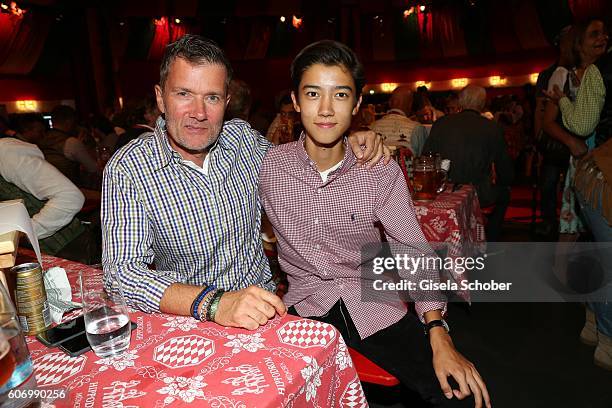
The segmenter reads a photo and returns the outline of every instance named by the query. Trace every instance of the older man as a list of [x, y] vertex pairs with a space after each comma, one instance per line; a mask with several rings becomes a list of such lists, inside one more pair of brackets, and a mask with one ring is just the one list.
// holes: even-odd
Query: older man
[[[264, 255], [260, 236], [261, 208], [257, 193], [258, 174], [264, 156], [271, 144], [244, 121], [236, 119], [223, 123], [223, 117], [229, 101], [228, 90], [232, 69], [224, 53], [214, 42], [196, 35], [187, 35], [167, 47], [160, 67], [160, 83], [155, 88], [158, 105], [162, 114], [153, 133], [146, 134], [131, 142], [115, 154], [104, 170], [102, 207], [103, 260], [108, 286], [121, 281], [128, 303], [146, 312], [160, 311], [214, 321], [222, 325], [255, 329], [277, 314], [284, 314], [287, 308], [278, 297], [269, 291], [274, 288], [268, 263]], [[382, 142], [372, 132], [351, 137], [351, 147], [361, 160], [377, 161], [382, 155]], [[370, 147], [362, 153], [359, 142], [365, 142]]]
[[414, 155], [420, 155], [424, 143], [427, 136], [427, 132], [424, 126], [419, 123], [408, 118], [413, 102], [413, 94], [409, 87], [405, 86], [399, 86], [393, 92], [389, 102], [389, 109], [384, 117], [374, 122], [371, 127], [375, 132], [379, 133], [384, 137], [387, 144], [398, 146], [407, 147], [412, 151]]
[[[481, 116], [486, 100], [486, 92], [483, 87], [469, 85], [459, 93], [459, 102], [462, 112], [444, 117], [434, 123], [423, 150], [438, 152], [444, 158], [451, 159], [451, 165], [449, 177], [454, 183], [473, 184], [477, 190], [481, 207], [495, 205], [493, 213], [489, 216], [487, 226], [487, 240], [496, 241], [499, 237], [504, 217], [509, 201], [509, 186], [514, 177], [513, 164], [507, 153], [502, 129], [495, 123]], [[495, 169], [495, 183], [493, 180], [492, 173], [493, 165]]]

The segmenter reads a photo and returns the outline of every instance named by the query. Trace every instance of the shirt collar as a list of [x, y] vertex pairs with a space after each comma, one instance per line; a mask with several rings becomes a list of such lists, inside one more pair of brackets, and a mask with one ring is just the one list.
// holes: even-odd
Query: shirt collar
[[[352, 166], [356, 164], [356, 158], [345, 136], [343, 141], [345, 149], [343, 160], [341, 167], [329, 174], [327, 180], [324, 184], [327, 184], [337, 177], [347, 172]], [[305, 137], [305, 132], [302, 132], [298, 141], [296, 144], [296, 154], [299, 162], [304, 170], [310, 168], [318, 172], [315, 163], [311, 160], [306, 151], [304, 146], [306, 135]]]
[[407, 116], [405, 112], [400, 109], [394, 108], [387, 110], [387, 114], [397, 114], [405, 117]]
[[174, 157], [182, 159], [179, 153], [172, 149], [169, 142], [166, 127], [166, 123], [162, 116], [160, 115], [157, 120], [154, 132], [155, 144], [157, 152], [154, 156], [158, 161], [158, 169], [168, 166]]

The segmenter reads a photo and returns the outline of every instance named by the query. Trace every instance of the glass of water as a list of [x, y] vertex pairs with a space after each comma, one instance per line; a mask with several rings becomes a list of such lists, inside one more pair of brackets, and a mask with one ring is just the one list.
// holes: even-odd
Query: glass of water
[[[88, 269], [80, 272], [81, 293], [87, 338], [95, 354], [102, 358], [120, 354], [129, 348], [130, 340], [130, 320], [126, 303], [119, 283], [116, 279], [112, 279], [112, 284], [105, 287], [104, 278], [104, 272], [100, 270]], [[113, 278], [116, 276], [111, 274]]]

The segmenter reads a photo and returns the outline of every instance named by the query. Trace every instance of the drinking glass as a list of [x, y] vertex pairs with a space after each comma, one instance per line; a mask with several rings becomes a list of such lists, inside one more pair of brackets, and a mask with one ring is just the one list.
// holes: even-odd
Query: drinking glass
[[13, 304], [4, 285], [0, 281], [0, 406], [4, 406], [2, 402], [2, 396], [23, 383], [33, 374], [33, 368], [31, 358], [21, 327], [17, 319], [16, 312]]
[[80, 284], [87, 338], [95, 354], [102, 358], [120, 354], [129, 348], [130, 342], [130, 320], [127, 306], [119, 283], [111, 272], [112, 284], [105, 288], [104, 279], [104, 272], [100, 270], [89, 269], [80, 272]]

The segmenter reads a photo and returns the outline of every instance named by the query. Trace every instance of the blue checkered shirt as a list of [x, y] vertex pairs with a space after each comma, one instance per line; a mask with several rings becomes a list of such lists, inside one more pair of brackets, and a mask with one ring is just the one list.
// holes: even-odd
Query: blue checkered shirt
[[[146, 312], [157, 312], [166, 287], [177, 282], [193, 285], [215, 285], [226, 290], [239, 290], [254, 284], [269, 290], [274, 290], [268, 263], [263, 251], [260, 233], [261, 219], [261, 206], [257, 192], [258, 176], [263, 157], [271, 144], [247, 123], [236, 119], [225, 123], [217, 141], [210, 149], [208, 175], [187, 164], [168, 142], [164, 120], [160, 117], [154, 132], [144, 134], [118, 151], [107, 164], [104, 170], [101, 213], [103, 244], [103, 262], [106, 273], [114, 272], [122, 287], [129, 305]], [[109, 285], [115, 280], [107, 279]]]

